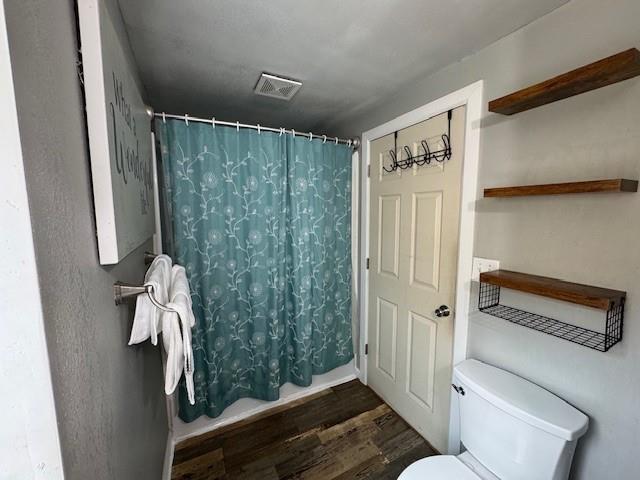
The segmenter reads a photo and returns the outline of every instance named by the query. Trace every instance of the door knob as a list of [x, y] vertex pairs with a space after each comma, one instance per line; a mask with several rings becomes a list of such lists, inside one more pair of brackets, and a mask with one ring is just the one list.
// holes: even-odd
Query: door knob
[[447, 317], [451, 314], [449, 307], [445, 305], [442, 305], [436, 309], [434, 314], [438, 317]]

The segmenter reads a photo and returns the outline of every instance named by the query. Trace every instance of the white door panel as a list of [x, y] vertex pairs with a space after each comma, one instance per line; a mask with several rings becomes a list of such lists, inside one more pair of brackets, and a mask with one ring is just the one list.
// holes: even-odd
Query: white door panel
[[407, 354], [408, 369], [407, 382], [407, 392], [426, 408], [433, 410], [435, 370], [437, 331], [437, 323], [433, 320], [422, 316], [414, 312], [409, 312], [409, 332], [407, 342], [408, 349]]
[[400, 195], [382, 195], [379, 197], [378, 242], [378, 273], [390, 276], [397, 279], [398, 275], [400, 239], [400, 217], [401, 199]]
[[371, 142], [370, 250], [369, 309], [369, 327], [368, 384], [436, 448], [443, 452], [447, 449], [452, 348], [454, 315], [439, 318], [433, 313], [441, 305], [447, 305], [452, 310], [454, 306], [462, 166], [463, 162], [465, 106], [453, 110], [451, 126], [452, 158], [443, 163], [436, 163], [388, 173], [382, 167], [389, 166], [391, 157], [388, 152], [397, 145], [398, 159], [407, 156], [402, 147], [407, 144], [414, 154], [422, 153], [421, 141], [427, 139], [432, 151], [439, 149], [440, 136], [447, 131], [447, 113], [399, 131], [396, 138], [391, 134]]
[[377, 337], [381, 340], [377, 343], [376, 356], [376, 368], [387, 375], [391, 380], [395, 380], [396, 374], [396, 359], [397, 337], [397, 305], [378, 297], [377, 320]]
[[442, 203], [443, 191], [423, 192], [412, 194], [411, 243], [410, 283], [414, 286], [437, 291], [439, 287], [441, 226], [442, 222]]

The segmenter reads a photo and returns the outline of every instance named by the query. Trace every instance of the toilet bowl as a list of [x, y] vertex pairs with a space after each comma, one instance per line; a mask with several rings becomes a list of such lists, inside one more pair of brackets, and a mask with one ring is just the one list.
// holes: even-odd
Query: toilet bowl
[[465, 452], [459, 456], [445, 455], [430, 457], [415, 462], [402, 472], [397, 480], [433, 480], [444, 479], [471, 480], [500, 480], [488, 470], [467, 452]]
[[460, 438], [465, 451], [458, 456], [446, 455], [429, 457], [415, 462], [402, 472], [398, 480], [567, 480], [577, 441], [588, 429], [588, 417], [563, 400], [544, 389], [513, 374], [475, 360], [465, 360], [455, 367], [453, 383], [458, 400], [460, 416]]

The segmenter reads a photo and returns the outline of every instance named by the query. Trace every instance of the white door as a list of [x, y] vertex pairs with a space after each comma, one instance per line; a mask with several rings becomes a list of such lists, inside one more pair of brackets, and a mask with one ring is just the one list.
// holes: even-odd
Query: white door
[[[422, 153], [421, 140], [427, 140], [431, 150], [437, 150], [440, 136], [447, 131], [448, 112], [397, 132], [397, 139], [391, 134], [371, 142], [370, 205], [370, 251], [368, 329], [368, 384], [440, 452], [447, 451], [453, 333], [455, 289], [458, 248], [458, 237], [464, 137], [465, 106], [452, 111], [451, 128], [452, 157], [447, 161], [389, 173], [382, 169], [390, 164], [390, 151], [397, 145], [397, 158], [406, 158], [403, 146], [408, 145], [413, 154]], [[449, 307], [450, 316], [438, 316], [435, 311], [442, 305]]]

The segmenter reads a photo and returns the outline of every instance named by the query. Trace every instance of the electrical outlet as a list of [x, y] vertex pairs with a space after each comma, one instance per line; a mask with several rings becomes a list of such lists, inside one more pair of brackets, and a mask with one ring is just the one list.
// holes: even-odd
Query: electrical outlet
[[500, 264], [499, 260], [488, 259], [477, 257], [473, 257], [472, 277], [472, 281], [479, 282], [480, 273], [497, 270], [499, 269]]

